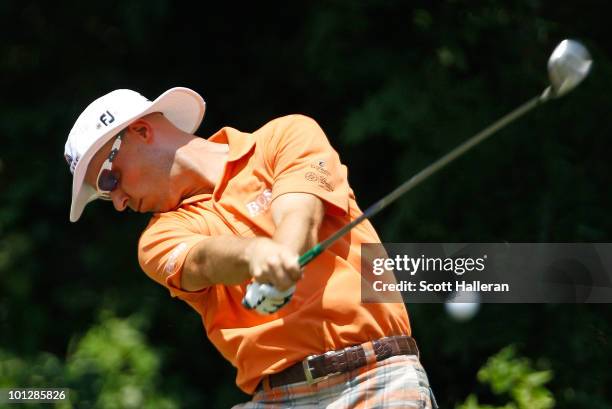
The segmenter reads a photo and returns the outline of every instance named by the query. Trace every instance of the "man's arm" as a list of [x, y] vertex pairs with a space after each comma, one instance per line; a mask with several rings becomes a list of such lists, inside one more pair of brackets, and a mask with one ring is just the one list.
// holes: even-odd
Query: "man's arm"
[[181, 287], [188, 291], [196, 291], [214, 284], [239, 284], [252, 277], [261, 283], [269, 283], [282, 291], [292, 286], [301, 276], [298, 260], [300, 254], [312, 247], [318, 241], [318, 233], [324, 214], [324, 205], [317, 196], [306, 193], [286, 193], [276, 198], [271, 205], [272, 216], [276, 229], [272, 239], [260, 237], [248, 239], [231, 236], [219, 236], [206, 239], [195, 245], [188, 254], [184, 264], [181, 279]]
[[272, 217], [276, 228], [273, 238], [277, 243], [282, 243], [298, 254], [304, 253], [318, 242], [318, 234], [325, 212], [324, 206], [322, 200], [313, 194], [305, 193], [286, 193], [277, 197], [271, 204]]

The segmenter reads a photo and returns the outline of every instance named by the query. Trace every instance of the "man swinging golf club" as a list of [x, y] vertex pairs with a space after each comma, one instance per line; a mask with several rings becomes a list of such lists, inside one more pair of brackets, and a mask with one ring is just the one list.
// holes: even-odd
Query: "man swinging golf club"
[[587, 74], [591, 63], [585, 49], [575, 42], [562, 42], [550, 59], [551, 87], [456, 148], [362, 213], [347, 182], [347, 171], [316, 121], [298, 114], [276, 119], [249, 134], [226, 126], [206, 140], [193, 135], [203, 118], [205, 106], [201, 96], [186, 88], [173, 88], [152, 102], [131, 90], [116, 90], [92, 102], [78, 118], [65, 145], [65, 156], [74, 175], [70, 221], [78, 220], [86, 204], [97, 198], [111, 200], [118, 211], [129, 209], [154, 213], [139, 242], [139, 261], [144, 271], [154, 280], [167, 287], [172, 295], [185, 301], [201, 315], [209, 339], [237, 369], [237, 385], [254, 399], [239, 407], [320, 407], [347, 408], [363, 405], [369, 407], [436, 407], [411, 331], [405, 306], [400, 303], [360, 303], [360, 244], [380, 242], [368, 219], [394, 200], [505, 125], [552, 97], [561, 96], [577, 85]]
[[[302, 269], [297, 261], [300, 254], [361, 214], [347, 180], [347, 171], [316, 121], [297, 114], [276, 119], [250, 134], [226, 126], [206, 140], [193, 135], [203, 117], [206, 104], [198, 94], [186, 88], [172, 88], [152, 102], [132, 90], [116, 90], [92, 102], [77, 119], [65, 145], [65, 156], [74, 175], [70, 220], [77, 221], [87, 203], [98, 198], [112, 200], [115, 209], [154, 213], [139, 241], [138, 257], [144, 272], [200, 314], [210, 340], [237, 369], [236, 383], [245, 393], [254, 394], [253, 400], [240, 407], [314, 407], [395, 406], [432, 407], [428, 381], [419, 359], [405, 307], [402, 303], [361, 304], [360, 244], [380, 241], [369, 221], [360, 224]], [[241, 305], [248, 284], [253, 280], [273, 286], [279, 295], [263, 294], [252, 311]], [[288, 298], [282, 292], [296, 285], [292, 300], [281, 308]]]

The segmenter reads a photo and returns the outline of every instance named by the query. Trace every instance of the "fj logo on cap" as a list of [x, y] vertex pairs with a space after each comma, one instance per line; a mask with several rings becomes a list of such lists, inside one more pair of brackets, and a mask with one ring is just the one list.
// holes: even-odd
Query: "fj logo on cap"
[[115, 121], [115, 117], [107, 110], [106, 112], [102, 114], [99, 118], [100, 121], [103, 125], [107, 126], [111, 124]]

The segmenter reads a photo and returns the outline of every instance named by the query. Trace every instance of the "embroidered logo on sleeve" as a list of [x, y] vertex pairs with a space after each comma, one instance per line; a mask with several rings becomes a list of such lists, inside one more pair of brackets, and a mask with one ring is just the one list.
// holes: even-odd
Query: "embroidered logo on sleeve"
[[174, 274], [178, 258], [187, 248], [187, 244], [183, 242], [175, 247], [171, 252], [166, 263], [164, 271], [167, 275]]
[[305, 175], [306, 180], [311, 181], [311, 182], [318, 181], [319, 177], [316, 173], [312, 172], [307, 172]]
[[330, 176], [332, 174], [326, 168], [326, 162], [323, 160], [319, 160], [310, 164], [310, 168], [315, 170], [319, 173], [326, 176]]
[[254, 217], [267, 210], [270, 206], [272, 195], [272, 189], [266, 188], [263, 192], [258, 195], [255, 200], [247, 203], [246, 206], [251, 217]]
[[319, 187], [324, 189], [329, 192], [334, 191], [334, 187], [328, 180], [332, 173], [325, 168], [326, 164], [325, 160], [318, 160], [318, 161], [311, 163], [310, 166], [311, 171], [306, 172], [304, 176], [307, 181], [315, 183], [318, 183]]

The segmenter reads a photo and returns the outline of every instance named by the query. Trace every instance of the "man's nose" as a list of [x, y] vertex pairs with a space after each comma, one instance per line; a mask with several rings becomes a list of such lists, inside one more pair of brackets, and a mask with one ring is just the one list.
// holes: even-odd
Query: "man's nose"
[[129, 201], [129, 197], [118, 187], [118, 188], [111, 192], [111, 198], [114, 206], [117, 211], [124, 211], [128, 206]]

